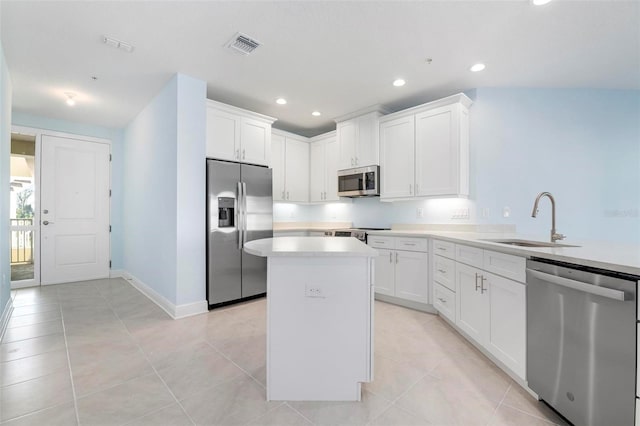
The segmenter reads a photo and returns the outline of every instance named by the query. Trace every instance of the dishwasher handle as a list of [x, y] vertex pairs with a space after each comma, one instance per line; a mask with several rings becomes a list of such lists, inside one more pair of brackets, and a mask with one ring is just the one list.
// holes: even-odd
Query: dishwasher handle
[[527, 269], [527, 273], [536, 278], [558, 285], [570, 288], [576, 290], [620, 301], [626, 301], [632, 298], [623, 291], [586, 283], [546, 273], [531, 269]]

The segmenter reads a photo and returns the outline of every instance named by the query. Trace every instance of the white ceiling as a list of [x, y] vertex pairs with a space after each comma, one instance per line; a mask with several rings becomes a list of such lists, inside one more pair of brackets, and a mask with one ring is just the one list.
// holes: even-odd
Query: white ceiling
[[[335, 128], [334, 118], [378, 103], [396, 110], [470, 88], [494, 86], [640, 89], [640, 1], [582, 1], [558, 0], [538, 8], [526, 0], [496, 1], [299, 1], [291, 2], [199, 1], [195, 2], [85, 1], [5, 1], [1, 3], [2, 43], [13, 81], [13, 109], [49, 117], [116, 128], [124, 127], [149, 101], [177, 71], [207, 81], [207, 97], [278, 118], [275, 127], [310, 136]], [[264, 43], [249, 57], [231, 53], [223, 46], [239, 30]], [[134, 53], [129, 54], [102, 44], [103, 34], [135, 45]], [[64, 104], [64, 91], [77, 92], [77, 105], [71, 109]], [[469, 65], [484, 61], [488, 68], [480, 73], [468, 72]], [[408, 82], [401, 89], [390, 85], [399, 76]], [[280, 95], [289, 101], [284, 107], [274, 103]], [[322, 117], [311, 117], [312, 110], [322, 111]]]

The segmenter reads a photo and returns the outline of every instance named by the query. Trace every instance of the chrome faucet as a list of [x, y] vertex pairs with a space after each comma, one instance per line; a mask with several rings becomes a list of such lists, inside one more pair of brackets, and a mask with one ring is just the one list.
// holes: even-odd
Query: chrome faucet
[[567, 238], [565, 236], [556, 232], [555, 209], [555, 202], [554, 198], [551, 193], [547, 192], [542, 192], [537, 195], [533, 208], [532, 215], [533, 218], [536, 218], [538, 211], [538, 205], [540, 200], [543, 196], [547, 196], [550, 200], [552, 208], [552, 226], [550, 234], [551, 234], [551, 242], [554, 243], [558, 240], [563, 240], [561, 239]]

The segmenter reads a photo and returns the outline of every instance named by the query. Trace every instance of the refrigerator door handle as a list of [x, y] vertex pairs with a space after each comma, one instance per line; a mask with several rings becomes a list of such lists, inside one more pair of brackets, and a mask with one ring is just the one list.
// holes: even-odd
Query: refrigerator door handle
[[243, 228], [242, 233], [242, 243], [243, 247], [246, 242], [247, 234], [247, 192], [246, 183], [242, 181], [242, 194], [243, 192], [242, 201], [242, 212], [243, 216], [242, 225]]
[[243, 223], [243, 206], [242, 202], [243, 196], [243, 189], [242, 182], [237, 182], [237, 222], [236, 226], [238, 231], [238, 249], [242, 251], [243, 245], [243, 232], [244, 228]]

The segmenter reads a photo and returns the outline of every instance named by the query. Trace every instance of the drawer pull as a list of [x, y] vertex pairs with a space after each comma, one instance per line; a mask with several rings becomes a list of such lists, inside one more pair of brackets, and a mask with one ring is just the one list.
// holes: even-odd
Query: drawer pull
[[384, 244], [384, 241], [376, 240], [372, 241], [377, 244]]
[[437, 249], [442, 251], [446, 251], [447, 249], [443, 247], [437, 247]]
[[446, 299], [440, 298], [437, 299], [442, 303], [446, 303], [445, 304], [447, 303]]
[[412, 246], [416, 246], [416, 244], [414, 243], [403, 243], [403, 245]]
[[438, 272], [445, 274], [447, 271], [442, 269], [437, 269]]
[[478, 278], [483, 276], [479, 275], [481, 274], [475, 273], [475, 291], [477, 291], [480, 287], [481, 289], [481, 285], [478, 284]]

